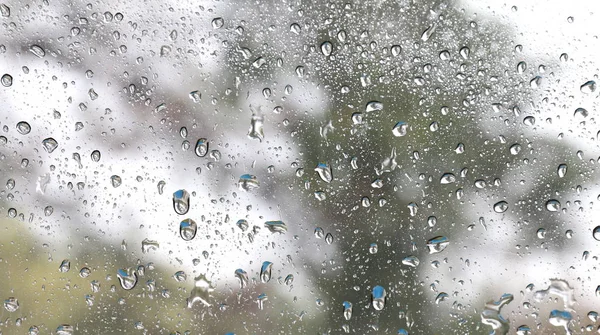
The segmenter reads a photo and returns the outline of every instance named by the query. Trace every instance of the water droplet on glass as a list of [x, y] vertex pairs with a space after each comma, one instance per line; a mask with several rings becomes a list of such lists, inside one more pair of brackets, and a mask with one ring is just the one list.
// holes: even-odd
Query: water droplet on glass
[[531, 79], [530, 83], [530, 87], [535, 89], [536, 88], [540, 87], [542, 83], [542, 78], [539, 76], [537, 76], [532, 79]]
[[198, 157], [205, 157], [208, 152], [209, 145], [207, 139], [205, 138], [199, 138], [197, 142], [195, 148], [195, 152]]
[[557, 175], [561, 178], [565, 177], [568, 168], [566, 164], [560, 164], [558, 167], [557, 171]]
[[243, 174], [240, 178], [238, 182], [238, 187], [240, 190], [249, 191], [259, 188], [259, 183], [256, 176], [248, 174]]
[[549, 323], [557, 327], [562, 327], [564, 328], [567, 335], [573, 334], [569, 328], [569, 325], [572, 319], [572, 316], [570, 312], [561, 310], [553, 310], [550, 312], [549, 319]]
[[517, 64], [517, 71], [520, 75], [521, 74], [525, 72], [527, 68], [527, 64], [523, 61], [522, 61]]
[[45, 52], [43, 48], [37, 45], [31, 45], [29, 49], [34, 55], [40, 58], [42, 58], [45, 56]]
[[91, 274], [91, 270], [87, 267], [84, 267], [80, 270], [79, 275], [82, 278], [87, 278]]
[[122, 181], [121, 177], [117, 175], [114, 175], [110, 177], [112, 186], [115, 188], [119, 187], [122, 183]]
[[4, 301], [4, 305], [5, 309], [9, 312], [14, 312], [18, 310], [19, 308], [19, 304], [17, 299], [13, 297], [10, 297]]
[[323, 229], [320, 227], [316, 227], [314, 231], [314, 234], [316, 238], [321, 239], [323, 238], [325, 234]]
[[591, 80], [592, 81], [588, 81], [585, 83], [580, 87], [580, 91], [583, 93], [588, 94], [595, 92], [596, 88], [596, 84], [595, 81]]
[[269, 221], [265, 222], [265, 227], [272, 233], [279, 233], [283, 234], [287, 231], [287, 227], [285, 223], [281, 221]]
[[64, 273], [68, 272], [70, 269], [70, 261], [67, 259], [66, 259], [62, 261], [59, 267], [59, 272]]
[[327, 41], [323, 42], [320, 47], [322, 54], [325, 56], [330, 56], [333, 50], [333, 46], [331, 42]]
[[365, 112], [369, 113], [370, 112], [378, 112], [383, 110], [383, 103], [378, 101], [372, 101], [368, 102], [365, 108]]
[[598, 227], [595, 227], [593, 231], [593, 235], [594, 239], [598, 240], [599, 242], [600, 240], [600, 226], [596, 226]]
[[449, 60], [451, 56], [449, 52], [450, 51], [444, 50], [439, 53], [439, 57], [440, 59], [446, 61], [444, 60]]
[[293, 283], [294, 279], [294, 276], [291, 274], [290, 274], [286, 276], [284, 280], [285, 285], [289, 286]]
[[260, 278], [262, 283], [266, 283], [270, 281], [271, 277], [271, 274], [273, 263], [266, 261], [261, 265]]
[[257, 297], [257, 302], [259, 310], [263, 310], [264, 306], [264, 302], [268, 300], [268, 298], [266, 294], [264, 292]]
[[259, 115], [253, 114], [251, 120], [251, 124], [247, 136], [252, 139], [258, 139], [261, 143], [264, 138], [264, 131], [263, 127], [264, 123], [264, 119], [263, 117]]
[[435, 23], [431, 25], [422, 33], [421, 38], [421, 40], [424, 41], [424, 42], [429, 40], [433, 34], [436, 28], [437, 28], [437, 24]]
[[521, 145], [518, 143], [514, 143], [509, 149], [509, 150], [512, 155], [518, 155], [521, 150]]
[[543, 228], [539, 228], [536, 233], [537, 237], [540, 239], [544, 239], [546, 234], [546, 230]]
[[431, 254], [438, 253], [442, 251], [449, 245], [449, 241], [447, 237], [443, 236], [438, 236], [428, 240], [426, 244], [429, 252]]
[[292, 23], [290, 26], [290, 31], [296, 34], [300, 34], [301, 30], [301, 29], [300, 25], [296, 23]]
[[469, 58], [470, 53], [470, 49], [467, 47], [462, 47], [459, 52], [460, 54], [465, 60]]
[[129, 268], [127, 269], [119, 269], [117, 272], [117, 276], [121, 285], [122, 288], [126, 290], [130, 290], [134, 288], [137, 283], [138, 279], [138, 277], [136, 271]]
[[399, 122], [397, 123], [396, 123], [392, 130], [393, 135], [397, 137], [401, 137], [406, 135], [407, 133], [408, 128], [408, 124], [404, 122]]
[[224, 23], [224, 19], [220, 17], [216, 17], [218, 18], [214, 18], [211, 22], [212, 27], [215, 29], [219, 29], [219, 28], [223, 27]]
[[349, 301], [344, 301], [342, 305], [343, 305], [343, 315], [345, 319], [346, 320], [350, 320], [352, 316], [352, 303], [348, 302]]
[[195, 90], [196, 91], [191, 91], [189, 94], [190, 99], [195, 103], [199, 103], [201, 100], [201, 93], [199, 91]]
[[332, 244], [334, 239], [333, 235], [331, 233], [327, 233], [325, 237], [325, 240], [327, 244]]
[[8, 87], [12, 86], [13, 82], [13, 77], [9, 74], [5, 74], [0, 78], [0, 82], [4, 87]]
[[490, 334], [495, 334], [504, 335], [508, 334], [509, 330], [509, 322], [507, 319], [500, 315], [501, 309], [506, 305], [511, 302], [515, 297], [511, 294], [503, 294], [499, 301], [490, 301], [485, 304], [485, 308], [481, 314], [481, 319], [483, 324], [491, 326], [493, 330]]
[[413, 217], [417, 215], [419, 207], [416, 203], [412, 202], [407, 205], [407, 208], [408, 206], [410, 216], [414, 216]]
[[416, 267], [420, 264], [420, 260], [415, 256], [413, 254], [402, 259], [402, 264], [405, 265], [413, 267], [417, 268]]
[[435, 299], [435, 303], [438, 304], [441, 302], [445, 301], [449, 296], [448, 294], [444, 292], [440, 292], [436, 297]]
[[142, 253], [145, 254], [151, 251], [155, 251], [158, 250], [159, 246], [159, 244], [158, 242], [153, 240], [150, 240], [147, 238], [143, 240], [141, 245], [142, 247]]
[[56, 330], [56, 335], [72, 335], [74, 331], [74, 327], [70, 325], [66, 324], [61, 324], [63, 325], [58, 326]]
[[584, 118], [588, 118], [587, 117], [589, 114], [587, 110], [583, 108], [577, 108], [574, 112], [574, 117]]
[[456, 180], [456, 178], [454, 174], [450, 173], [445, 173], [441, 176], [440, 181], [440, 183], [443, 184], [450, 184], [455, 182]]
[[44, 212], [45, 216], [49, 216], [52, 215], [52, 214], [54, 210], [52, 206], [47, 206], [44, 208]]
[[182, 189], [173, 193], [173, 206], [176, 213], [180, 215], [184, 215], [188, 212], [189, 208], [190, 196], [189, 194], [186, 190]]
[[9, 7], [5, 4], [0, 4], [0, 12], [2, 17], [10, 17], [10, 7]]
[[91, 157], [92, 161], [97, 162], [100, 160], [101, 156], [101, 155], [100, 151], [96, 150], [95, 150], [91, 153]]
[[374, 254], [376, 254], [378, 251], [378, 247], [377, 243], [371, 243], [369, 246], [369, 253]]
[[187, 278], [187, 274], [183, 271], [177, 271], [173, 276], [174, 279], [178, 282], [184, 282]]
[[195, 221], [191, 219], [188, 218], [181, 221], [179, 230], [181, 238], [186, 241], [190, 241], [195, 237], [197, 230], [197, 225]]
[[493, 207], [494, 211], [498, 213], [502, 213], [506, 211], [508, 208], [508, 203], [505, 201], [500, 201], [496, 203], [495, 203]]
[[51, 153], [58, 147], [58, 143], [55, 139], [51, 138], [47, 138], [42, 141], [42, 144], [46, 152]]
[[385, 307], [386, 299], [386, 293], [385, 289], [381, 286], [375, 286], [372, 290], [371, 301], [372, 299], [372, 305], [374, 309], [379, 311], [383, 309]]
[[236, 224], [242, 231], [246, 231], [248, 229], [249, 225], [247, 220], [241, 219], [239, 220], [238, 220]]
[[558, 200], [552, 199], [551, 199], [546, 202], [546, 209], [551, 212], [555, 212], [560, 210], [561, 204]]
[[205, 307], [210, 307], [211, 305], [209, 301], [210, 300], [211, 294], [214, 290], [212, 284], [203, 273], [194, 279], [195, 281], [194, 287], [191, 292], [190, 296], [187, 300], [187, 307], [191, 308], [197, 303], [202, 303]]
[[402, 49], [400, 45], [393, 45], [391, 48], [391, 52], [392, 56], [396, 57], [399, 56], [402, 50]]
[[31, 126], [27, 122], [23, 121], [17, 123], [16, 128], [19, 133], [23, 135], [29, 134], [31, 130]]
[[318, 163], [317, 167], [313, 170], [317, 171], [321, 179], [326, 182], [329, 183], [333, 180], [332, 171], [331, 167], [326, 163]]
[[163, 193], [164, 187], [166, 183], [162, 180], [157, 183], [157, 186], [158, 192], [161, 196]]
[[235, 271], [235, 275], [238, 279], [240, 282], [240, 288], [242, 289], [247, 286], [248, 282], [248, 274], [242, 269], [236, 269]]

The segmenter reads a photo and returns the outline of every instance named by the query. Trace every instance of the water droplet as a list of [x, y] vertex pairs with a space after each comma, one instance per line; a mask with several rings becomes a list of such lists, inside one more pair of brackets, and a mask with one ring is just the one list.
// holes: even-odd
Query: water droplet
[[9, 74], [4, 74], [0, 79], [1, 84], [5, 87], [9, 87], [12, 86], [13, 82], [13, 77]]
[[396, 123], [392, 130], [393, 135], [397, 137], [401, 137], [406, 135], [407, 133], [408, 128], [408, 124], [404, 122], [399, 122], [397, 123]]
[[285, 285], [289, 286], [293, 283], [294, 279], [294, 276], [291, 274], [290, 274], [286, 276], [284, 280]]
[[326, 243], [330, 245], [331, 244], [333, 243], [334, 238], [332, 234], [331, 233], [327, 233], [325, 237], [325, 239]]
[[191, 241], [196, 235], [197, 229], [197, 225], [195, 221], [191, 219], [188, 218], [181, 221], [179, 230], [181, 238], [185, 241]]
[[535, 125], [535, 117], [531, 116], [528, 116], [523, 119], [523, 124], [528, 125], [526, 126], [531, 126]]
[[259, 188], [259, 183], [256, 176], [248, 174], [243, 174], [240, 178], [238, 182], [238, 187], [240, 190], [249, 191]]
[[429, 40], [433, 34], [437, 27], [437, 23], [435, 23], [431, 25], [422, 33], [421, 40], [425, 42]]
[[385, 307], [386, 299], [386, 293], [385, 289], [381, 286], [375, 286], [372, 290], [371, 301], [372, 299], [372, 305], [374, 309], [379, 311], [383, 309]]
[[262, 57], [260, 57], [256, 59], [255, 60], [252, 64], [253, 67], [258, 69], [265, 65], [268, 62]]
[[543, 290], [536, 291], [534, 295], [535, 300], [539, 302], [543, 301], [551, 295], [559, 296], [563, 301], [564, 307], [571, 310], [576, 302], [574, 296], [574, 291], [572, 287], [564, 280], [560, 279], [551, 279], [550, 284], [547, 289]]
[[565, 177], [568, 168], [566, 164], [560, 164], [558, 167], [557, 171], [557, 175], [561, 178]]
[[39, 328], [36, 326], [34, 325], [30, 327], [28, 331], [28, 335], [39, 335]]
[[287, 231], [287, 227], [285, 223], [281, 221], [268, 221], [266, 222], [265, 223], [265, 227], [272, 233], [278, 233], [282, 234], [286, 232]]
[[29, 49], [34, 55], [40, 58], [43, 58], [45, 55], [46, 54], [43, 48], [37, 45], [31, 45]]
[[242, 231], [246, 231], [248, 229], [249, 225], [247, 220], [241, 219], [239, 220], [238, 220], [236, 224]]
[[413, 217], [417, 215], [419, 207], [416, 203], [412, 202], [408, 204], [407, 207], [409, 210], [409, 212], [410, 216], [414, 216]]
[[190, 99], [195, 103], [199, 103], [201, 100], [201, 93], [199, 91], [195, 90], [196, 91], [191, 91], [189, 94]]
[[9, 7], [5, 4], [0, 4], [0, 12], [3, 18], [4, 17], [10, 17], [10, 7]]
[[381, 163], [379, 169], [376, 168], [375, 171], [377, 175], [381, 175], [381, 174], [389, 172], [394, 171], [397, 166], [396, 157], [397, 157], [396, 148], [394, 147], [391, 152], [390, 156], [385, 158]]
[[583, 108], [577, 108], [574, 112], [574, 117], [584, 118], [588, 118], [587, 117], [589, 114], [587, 110]]
[[44, 208], [44, 212], [45, 216], [49, 216], [52, 215], [52, 214], [54, 210], [52, 206], [47, 206]]
[[566, 62], [567, 62], [569, 58], [568, 54], [566, 53], [562, 53], [559, 58], [561, 60], [559, 61]]
[[218, 29], [222, 27], [223, 27], [224, 23], [224, 19], [221, 17], [216, 17], [218, 18], [214, 18], [211, 22], [211, 24], [214, 29]]
[[19, 304], [17, 299], [13, 297], [10, 297], [4, 301], [4, 305], [5, 309], [9, 312], [14, 312], [18, 310], [19, 308]]
[[530, 87], [535, 89], [536, 88], [540, 87], [542, 83], [542, 78], [539, 76], [537, 76], [532, 79], [531, 79], [530, 83]]
[[59, 325], [56, 330], [56, 335], [72, 335], [74, 331], [74, 327], [70, 325], [66, 324], [61, 324], [63, 325]]
[[264, 138], [264, 128], [263, 130], [264, 123], [264, 119], [263, 117], [259, 115], [253, 114], [251, 120], [251, 124], [248, 133], [248, 137], [252, 139], [258, 139], [260, 143]]
[[137, 283], [138, 279], [138, 277], [136, 271], [129, 268], [127, 269], [119, 269], [117, 272], [117, 276], [121, 285], [122, 288], [126, 290], [130, 290], [134, 288]]
[[572, 316], [570, 312], [566, 311], [558, 310], [553, 310], [550, 312], [549, 319], [549, 323], [557, 327], [562, 327], [564, 328], [567, 335], [571, 335], [571, 331], [569, 328], [569, 324], [572, 320]]
[[333, 50], [333, 46], [331, 42], [327, 41], [323, 42], [320, 47], [322, 54], [325, 56], [330, 56]]
[[454, 174], [450, 173], [445, 173], [441, 176], [440, 181], [440, 183], [443, 184], [450, 184], [455, 182], [456, 180], [456, 178]]
[[372, 101], [368, 102], [365, 108], [365, 112], [369, 113], [370, 112], [378, 112], [383, 110], [383, 103], [378, 101]]
[[581, 92], [586, 94], [590, 94], [596, 91], [596, 82], [592, 80], [590, 81], [588, 81], [581, 86], [580, 89]]
[[441, 302], [445, 301], [449, 296], [448, 294], [444, 292], [440, 292], [436, 297], [435, 299], [435, 303], [438, 304]]
[[268, 300], [268, 298], [266, 294], [264, 292], [257, 297], [257, 302], [259, 309], [259, 310], [263, 310], [264, 306], [264, 302]]
[[187, 278], [187, 274], [183, 271], [177, 271], [173, 276], [176, 281], [179, 282], [184, 282]]
[[205, 157], [208, 152], [209, 145], [207, 139], [205, 138], [199, 138], [196, 144], [195, 151], [195, 152], [198, 157]]
[[240, 282], [240, 288], [242, 289], [247, 286], [248, 282], [248, 274], [242, 269], [236, 269], [235, 271], [235, 275], [238, 279]]
[[560, 210], [561, 204], [558, 200], [552, 199], [551, 199], [546, 202], [546, 209], [551, 212], [555, 212]]
[[316, 227], [314, 231], [314, 234], [316, 238], [321, 239], [323, 238], [325, 234], [323, 229], [320, 227]]
[[527, 64], [523, 61], [522, 61], [517, 64], [517, 71], [520, 75], [521, 74], [525, 72], [527, 68]]
[[191, 292], [190, 296], [187, 300], [187, 307], [191, 308], [197, 303], [202, 303], [205, 307], [210, 307], [211, 305], [209, 301], [210, 300], [211, 294], [214, 290], [212, 284], [203, 273], [194, 279], [195, 281], [194, 287]]
[[67, 259], [66, 259], [62, 261], [59, 267], [59, 272], [64, 273], [68, 272], [70, 269], [70, 261]]
[[544, 239], [546, 234], [546, 230], [543, 228], [539, 228], [536, 233], [537, 237], [540, 239]]
[[91, 153], [91, 157], [92, 161], [97, 162], [100, 160], [101, 156], [101, 155], [100, 151], [96, 150], [95, 150]]
[[317, 171], [321, 179], [326, 182], [329, 183], [333, 180], [332, 170], [328, 163], [324, 162], [325, 163], [318, 163], [318, 164], [314, 170]]
[[391, 52], [392, 56], [396, 57], [399, 56], [402, 50], [402, 49], [400, 45], [393, 45], [391, 48]]
[[162, 180], [157, 183], [157, 187], [159, 195], [162, 195], [163, 193], [164, 187], [166, 183]]
[[23, 121], [17, 123], [16, 128], [19, 133], [23, 135], [29, 134], [31, 130], [31, 126], [27, 122]]
[[449, 60], [451, 57], [450, 53], [448, 52], [450, 51], [444, 50], [439, 53], [439, 57], [440, 59], [446, 61], [444, 60]]
[[47, 153], [52, 153], [58, 146], [58, 142], [54, 139], [50, 137], [51, 138], [47, 138], [42, 141], [42, 144], [44, 148]]
[[271, 274], [273, 263], [266, 261], [261, 265], [260, 278], [262, 283], [266, 283], [270, 281], [271, 277]]
[[158, 250], [159, 246], [159, 244], [158, 242], [153, 240], [148, 240], [150, 239], [146, 238], [142, 241], [141, 247], [142, 245], [142, 253], [145, 254], [151, 251], [155, 251]]
[[512, 155], [518, 155], [521, 150], [521, 145], [518, 143], [514, 143], [509, 149], [509, 150]]
[[369, 253], [374, 254], [376, 254], [378, 251], [378, 247], [377, 243], [371, 243], [369, 246]]
[[416, 268], [420, 263], [420, 260], [415, 256], [413, 254], [402, 259], [402, 264]]
[[426, 245], [430, 254], [438, 253], [442, 251], [449, 245], [449, 241], [447, 237], [443, 236], [437, 236], [427, 241]]
[[82, 278], [87, 278], [91, 274], [91, 270], [87, 267], [84, 267], [80, 270], [79, 275]]
[[587, 315], [590, 320], [590, 321], [594, 322], [594, 323], [598, 321], [599, 317], [598, 313], [594, 311], [589, 311]]
[[112, 186], [115, 188], [119, 187], [122, 183], [122, 181], [121, 177], [117, 175], [114, 175], [110, 177]]
[[290, 31], [296, 34], [300, 34], [301, 30], [301, 26], [300, 25], [296, 23], [292, 23], [290, 26]]
[[491, 326], [493, 330], [492, 334], [499, 334], [504, 335], [508, 334], [509, 330], [509, 321], [502, 316], [500, 314], [502, 308], [513, 300], [514, 296], [511, 294], [503, 294], [499, 301], [490, 301], [485, 304], [485, 308], [481, 314], [482, 323]]
[[500, 213], [501, 213], [505, 212], [508, 208], [508, 203], [505, 201], [501, 201], [499, 202], [495, 203], [493, 207], [495, 212]]
[[186, 190], [182, 189], [173, 193], [173, 206], [176, 213], [180, 215], [184, 215], [188, 212], [189, 208], [189, 204], [190, 200], [189, 199], [190, 195], [189, 194]]
[[470, 53], [470, 49], [469, 48], [465, 46], [466, 47], [462, 47], [459, 52], [460, 54], [465, 60], [469, 58]]
[[349, 301], [344, 301], [342, 305], [343, 305], [343, 315], [345, 319], [346, 320], [350, 320], [352, 316], [352, 303], [348, 302]]

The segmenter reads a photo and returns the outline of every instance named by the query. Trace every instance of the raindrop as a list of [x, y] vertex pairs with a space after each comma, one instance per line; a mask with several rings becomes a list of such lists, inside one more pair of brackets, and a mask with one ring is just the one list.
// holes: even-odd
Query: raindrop
[[70, 325], [66, 324], [61, 324], [63, 325], [58, 326], [56, 330], [56, 335], [72, 335], [74, 331], [74, 327]]
[[155, 251], [158, 250], [159, 246], [159, 243], [156, 241], [145, 238], [142, 242], [141, 244], [142, 248], [142, 253], [145, 254], [151, 251]]
[[596, 88], [596, 82], [592, 80], [590, 81], [588, 81], [585, 83], [580, 87], [580, 91], [583, 93], [589, 94], [595, 92]]
[[396, 57], [401, 54], [402, 49], [400, 45], [393, 45], [391, 48], [391, 52], [394, 57]]
[[58, 147], [58, 142], [54, 139], [50, 137], [51, 138], [47, 138], [42, 141], [42, 144], [46, 152], [51, 153]]
[[521, 150], [521, 145], [518, 143], [514, 143], [509, 149], [509, 150], [512, 155], [518, 155]]
[[449, 245], [449, 241], [447, 237], [443, 236], [437, 236], [427, 241], [426, 245], [430, 254], [433, 254], [441, 252]]
[[212, 27], [215, 29], [219, 29], [219, 28], [223, 27], [224, 23], [224, 19], [220, 17], [216, 17], [218, 18], [214, 18], [211, 22]]
[[271, 274], [273, 263], [266, 261], [262, 264], [261, 268], [260, 275], [261, 282], [265, 283], [269, 282], [271, 278]]
[[598, 227], [595, 227], [593, 231], [593, 235], [594, 239], [598, 240], [599, 242], [600, 240], [600, 226], [596, 226]]
[[415, 256], [413, 254], [402, 259], [402, 264], [416, 268], [420, 263], [420, 260]]
[[188, 218], [181, 221], [179, 230], [181, 238], [186, 241], [191, 241], [196, 235], [197, 229], [197, 225], [195, 221], [191, 219]]
[[465, 60], [469, 58], [470, 53], [470, 49], [469, 48], [465, 46], [466, 47], [462, 47], [459, 52], [460, 54]]
[[546, 209], [551, 212], [555, 212], [560, 210], [561, 204], [558, 200], [553, 199], [546, 201]]
[[112, 186], [115, 188], [119, 187], [122, 183], [122, 181], [121, 177], [117, 175], [114, 175], [110, 177]]
[[333, 243], [334, 238], [332, 234], [331, 233], [327, 233], [325, 237], [325, 239], [326, 243], [330, 245], [331, 244]]
[[5, 309], [9, 312], [14, 312], [18, 310], [19, 308], [19, 304], [17, 299], [13, 297], [10, 297], [4, 301], [4, 305]]
[[9, 87], [12, 86], [13, 82], [13, 77], [9, 74], [4, 74], [0, 79], [1, 84], [5, 87]]
[[332, 171], [332, 170], [328, 163], [324, 162], [323, 162], [318, 163], [318, 164], [314, 170], [318, 173], [321, 179], [326, 182], [329, 183], [333, 180]]
[[314, 231], [314, 234], [316, 238], [321, 239], [325, 236], [324, 230], [320, 227], [316, 227]]
[[272, 233], [278, 233], [282, 234], [286, 232], [287, 228], [286, 224], [282, 221], [269, 221], [265, 222], [265, 227]]
[[330, 56], [333, 50], [333, 46], [331, 42], [327, 41], [323, 42], [320, 47], [322, 54], [325, 56]]
[[445, 173], [441, 176], [440, 181], [440, 183], [443, 184], [450, 184], [455, 182], [456, 180], [456, 178], [454, 174], [450, 173]]
[[585, 118], [587, 118], [588, 114], [589, 114], [587, 110], [583, 108], [577, 108], [574, 112], [574, 117]]
[[97, 162], [100, 160], [101, 156], [101, 155], [100, 151], [96, 150], [95, 150], [91, 153], [91, 157], [92, 161]]
[[247, 286], [248, 282], [248, 274], [242, 269], [236, 269], [235, 271], [235, 275], [238, 279], [240, 282], [240, 288], [242, 289]]
[[27, 122], [23, 121], [17, 123], [16, 128], [19, 133], [23, 135], [29, 134], [31, 130], [31, 126]]
[[207, 139], [205, 138], [200, 138], [199, 140], [198, 138], [195, 148], [195, 152], [198, 157], [205, 157], [208, 152], [209, 145]]
[[137, 283], [138, 279], [138, 277], [136, 271], [129, 268], [127, 269], [119, 269], [117, 272], [117, 276], [121, 285], [122, 288], [126, 290], [130, 290], [134, 288]]
[[385, 289], [381, 286], [376, 286], [372, 289], [372, 293], [371, 297], [372, 301], [372, 305], [374, 309], [379, 311], [383, 309], [385, 307], [386, 297], [386, 293]]
[[46, 54], [43, 48], [37, 45], [31, 45], [29, 49], [34, 55], [40, 58], [43, 58], [45, 55]]
[[66, 259], [62, 261], [59, 267], [59, 272], [64, 273], [68, 272], [70, 269], [70, 261], [67, 259]]
[[263, 127], [264, 123], [264, 119], [263, 117], [259, 115], [253, 114], [251, 120], [251, 124], [247, 136], [252, 139], [258, 139], [261, 143], [264, 138], [264, 131]]
[[189, 194], [186, 190], [182, 189], [173, 193], [173, 206], [176, 213], [180, 215], [184, 215], [188, 212], [189, 208], [189, 199], [190, 195]]
[[352, 316], [352, 303], [348, 302], [349, 301], [344, 301], [342, 305], [343, 305], [343, 315], [345, 319], [346, 320], [350, 320]]
[[557, 175], [561, 178], [565, 177], [565, 176], [567, 172], [568, 166], [565, 164], [560, 164], [557, 169]]
[[365, 108], [365, 110], [367, 113], [372, 112], [378, 112], [383, 110], [383, 103], [378, 101], [372, 101], [368, 102]]
[[369, 253], [374, 254], [376, 254], [378, 251], [378, 247], [377, 243], [371, 243], [369, 246]]
[[394, 136], [399, 137], [405, 136], [407, 133], [408, 128], [408, 124], [404, 122], [397, 122], [393, 128], [392, 127], [392, 132]]
[[246, 231], [248, 229], [249, 225], [247, 220], [241, 219], [239, 220], [238, 220], [236, 224], [242, 231]]
[[500, 201], [496, 203], [495, 203], [493, 207], [494, 211], [498, 213], [502, 213], [506, 211], [508, 208], [508, 203], [505, 201]]
[[259, 188], [259, 183], [256, 176], [248, 174], [243, 174], [240, 178], [237, 185], [240, 190], [249, 191]]

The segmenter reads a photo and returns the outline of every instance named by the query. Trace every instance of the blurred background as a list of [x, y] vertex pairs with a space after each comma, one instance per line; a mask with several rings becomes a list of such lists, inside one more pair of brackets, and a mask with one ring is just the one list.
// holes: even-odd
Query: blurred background
[[0, 334], [560, 334], [596, 332], [599, 277], [597, 271], [600, 237], [598, 171], [600, 152], [595, 114], [598, 109], [598, 4], [590, 1], [534, 1], [529, 3], [497, 1], [164, 1], [3, 1], [0, 5], [0, 183], [6, 184], [0, 192], [0, 298], [4, 299]]

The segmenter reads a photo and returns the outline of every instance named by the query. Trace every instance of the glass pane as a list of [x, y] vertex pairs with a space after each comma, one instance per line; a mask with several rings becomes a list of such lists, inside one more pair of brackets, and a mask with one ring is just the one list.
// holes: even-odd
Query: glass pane
[[0, 334], [573, 334], [597, 331], [599, 217], [598, 152], [598, 43], [596, 2], [534, 1], [530, 3], [495, 1], [124, 1], [92, 2], [1, 0], [0, 37], [0, 175], [5, 186], [0, 192], [0, 290], [5, 300]]

